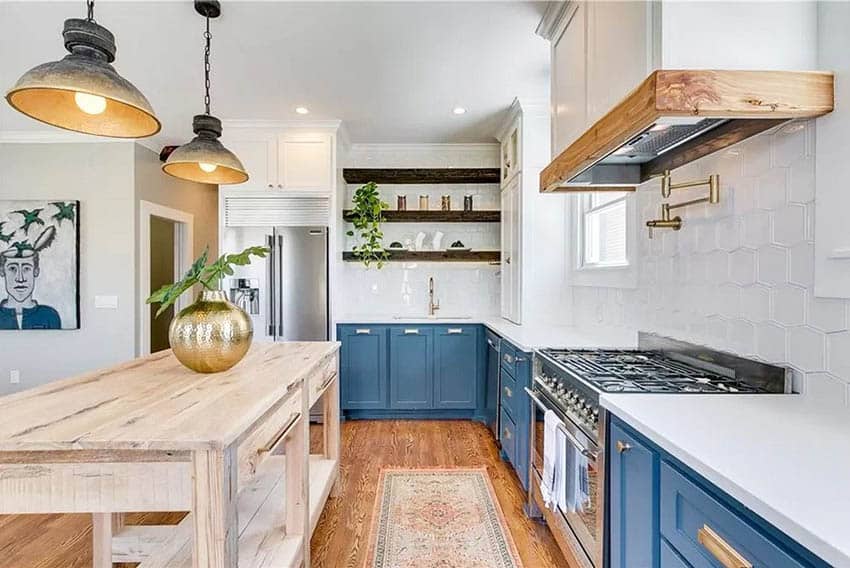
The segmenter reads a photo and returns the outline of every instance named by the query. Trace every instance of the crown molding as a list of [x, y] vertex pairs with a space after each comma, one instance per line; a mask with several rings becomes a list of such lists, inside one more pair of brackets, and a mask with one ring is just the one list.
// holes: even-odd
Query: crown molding
[[498, 142], [487, 142], [485, 143], [353, 143], [350, 148], [355, 149], [395, 150], [433, 149], [491, 149], [495, 146], [499, 146]]
[[342, 121], [337, 119], [293, 120], [275, 120], [253, 119], [222, 119], [222, 128], [258, 128], [281, 129], [306, 128], [340, 129], [342, 125]]
[[123, 139], [102, 137], [84, 134], [58, 129], [52, 130], [0, 130], [0, 143], [104, 143], [130, 143], [138, 141], [134, 139]]
[[566, 1], [556, 1], [550, 2], [535, 31], [537, 35], [554, 43], [558, 41], [568, 23], [578, 6], [578, 2], [571, 0]]
[[548, 116], [550, 111], [549, 102], [544, 99], [523, 97], [515, 97], [506, 113], [505, 117], [498, 128], [496, 138], [501, 141], [505, 139], [517, 118], [522, 115], [529, 115]]

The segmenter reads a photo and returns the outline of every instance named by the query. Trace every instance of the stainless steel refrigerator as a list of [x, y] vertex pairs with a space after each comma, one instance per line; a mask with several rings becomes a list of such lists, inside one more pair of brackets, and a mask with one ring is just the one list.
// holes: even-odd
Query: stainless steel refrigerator
[[305, 226], [301, 227], [229, 227], [224, 229], [219, 244], [221, 253], [238, 252], [249, 246], [267, 246], [272, 250], [267, 258], [255, 260], [248, 267], [236, 267], [234, 275], [227, 284], [232, 300], [250, 313], [253, 320], [255, 339], [290, 341], [326, 341], [329, 337], [328, 304], [328, 229], [323, 226]]

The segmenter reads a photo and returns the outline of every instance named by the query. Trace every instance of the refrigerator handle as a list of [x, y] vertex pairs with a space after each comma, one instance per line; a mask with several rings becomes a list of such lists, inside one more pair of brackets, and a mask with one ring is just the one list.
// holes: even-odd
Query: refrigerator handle
[[284, 318], [283, 283], [285, 282], [283, 271], [284, 264], [283, 259], [283, 235], [277, 235], [278, 274], [279, 278], [280, 289], [277, 293], [280, 295], [278, 309], [279, 319], [277, 323], [278, 327], [278, 338], [282, 340], [284, 337]]
[[268, 279], [269, 283], [268, 292], [268, 335], [275, 336], [275, 289], [274, 266], [274, 251], [275, 253], [274, 238], [272, 235], [266, 235], [267, 245], [270, 250], [270, 254], [267, 261], [268, 267]]

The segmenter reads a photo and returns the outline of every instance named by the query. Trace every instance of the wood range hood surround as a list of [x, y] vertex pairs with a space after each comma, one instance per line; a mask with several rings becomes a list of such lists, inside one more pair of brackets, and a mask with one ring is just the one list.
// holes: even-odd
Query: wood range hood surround
[[[816, 117], [832, 112], [834, 103], [834, 78], [831, 72], [805, 71], [674, 70], [656, 70], [616, 106], [596, 122], [549, 164], [540, 174], [540, 192], [617, 191], [634, 191], [638, 185], [656, 176], [738, 142], [791, 119]], [[653, 151], [656, 141], [666, 147], [662, 152]]]

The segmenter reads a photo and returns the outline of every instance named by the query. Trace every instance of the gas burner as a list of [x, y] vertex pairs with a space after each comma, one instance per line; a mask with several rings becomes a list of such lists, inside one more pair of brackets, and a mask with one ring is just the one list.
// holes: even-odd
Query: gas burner
[[754, 393], [766, 392], [765, 390], [732, 377], [717, 374], [670, 357], [659, 351], [543, 349], [540, 353], [553, 363], [553, 367], [582, 381], [598, 391], [614, 393], [689, 393], [712, 394]]

